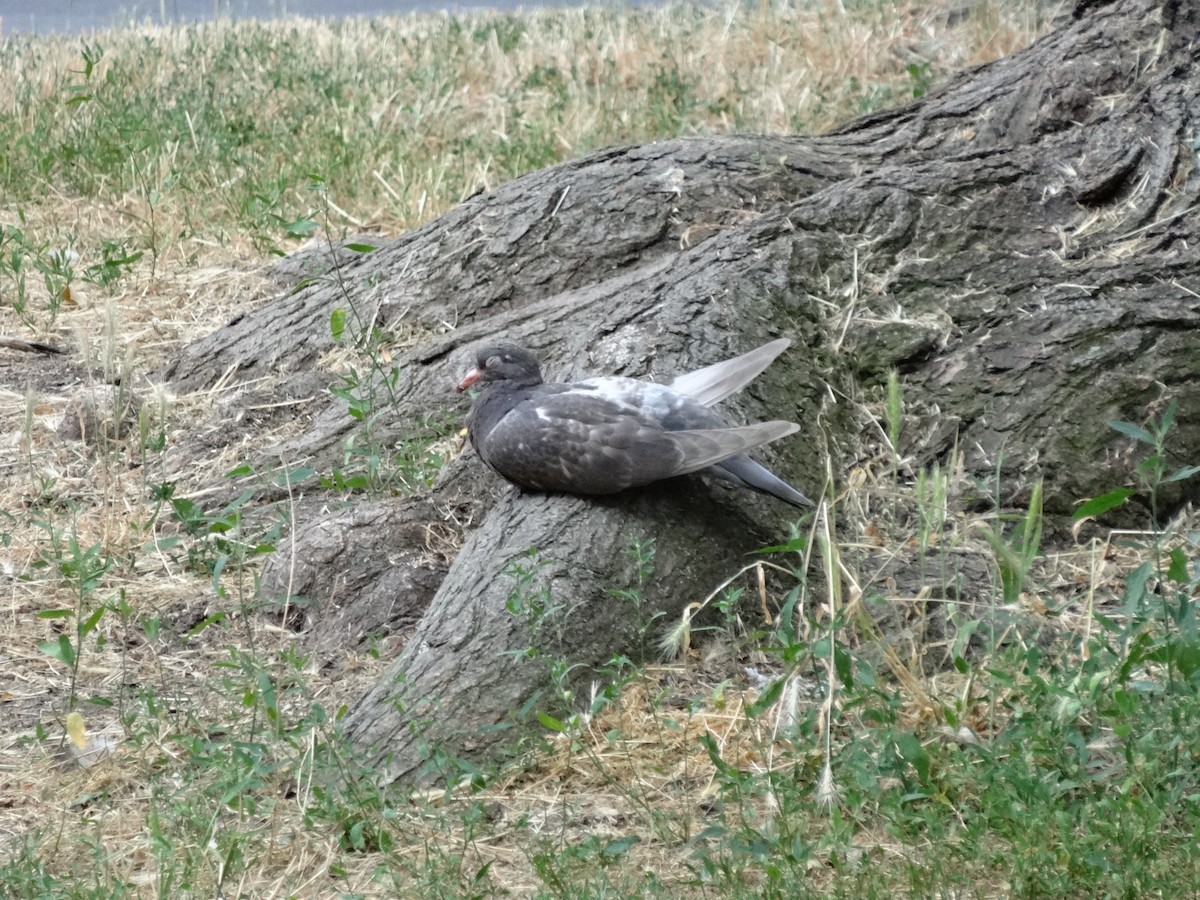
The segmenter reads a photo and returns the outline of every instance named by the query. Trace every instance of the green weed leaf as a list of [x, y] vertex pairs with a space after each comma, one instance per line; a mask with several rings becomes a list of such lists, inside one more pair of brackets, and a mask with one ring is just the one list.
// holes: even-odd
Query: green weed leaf
[[1122, 504], [1131, 496], [1137, 492], [1130, 488], [1119, 488], [1099, 496], [1089, 499], [1076, 510], [1072, 517], [1074, 521], [1098, 516]]
[[1173, 473], [1167, 476], [1163, 479], [1164, 483], [1175, 482], [1188, 479], [1200, 472], [1200, 466], [1189, 466], [1180, 469]]
[[225, 611], [221, 611], [213, 614], [202, 620], [190, 629], [185, 635], [186, 638], [194, 637], [210, 626], [222, 622], [226, 615]]
[[1123, 601], [1123, 612], [1130, 616], [1136, 616], [1147, 599], [1149, 593], [1148, 582], [1154, 571], [1151, 563], [1147, 561], [1142, 564], [1127, 576]]
[[839, 678], [846, 688], [852, 689], [854, 681], [853, 676], [853, 667], [851, 655], [846, 648], [839, 644], [834, 644], [834, 665]]
[[705, 733], [699, 737], [700, 742], [705, 748], [708, 753], [710, 760], [720, 773], [727, 776], [740, 776], [741, 773], [736, 769], [725, 762], [721, 756], [719, 748], [714, 737], [710, 733]]
[[74, 610], [70, 609], [53, 609], [49, 610], [42, 610], [37, 612], [36, 617], [44, 619], [60, 619], [69, 618], [74, 615]]
[[318, 229], [318, 224], [314, 221], [310, 219], [299, 219], [297, 220], [283, 223], [284, 230], [289, 237], [296, 238], [302, 238], [306, 237]]
[[1190, 577], [1187, 557], [1181, 548], [1175, 547], [1169, 553], [1170, 563], [1167, 573], [1168, 578], [1178, 584], [1186, 585], [1190, 583]]
[[344, 308], [338, 307], [333, 310], [330, 316], [330, 327], [332, 339], [336, 343], [341, 343], [345, 332], [347, 313]]
[[565, 730], [562, 722], [542, 711], [538, 711], [535, 716], [541, 724], [549, 730], [556, 732], [561, 733]]
[[916, 736], [908, 732], [897, 732], [894, 737], [896, 748], [901, 758], [915, 769], [919, 778], [922, 783], [928, 783], [930, 768], [930, 757]]
[[81, 640], [94, 630], [102, 617], [107, 610], [107, 606], [100, 606], [85, 620], [79, 628], [78, 633]]
[[796, 552], [801, 552], [807, 548], [807, 537], [801, 536], [782, 544], [774, 545], [758, 549], [753, 552], [761, 554]]
[[754, 701], [747, 705], [746, 710], [748, 716], [755, 718], [774, 704], [782, 693], [785, 679], [781, 678], [773, 681], [767, 687]]
[[59, 634], [57, 641], [41, 641], [38, 645], [40, 651], [51, 658], [56, 659], [69, 666], [73, 666], [76, 659], [74, 648], [66, 634]]
[[1151, 433], [1144, 429], [1131, 423], [1117, 420], [1110, 420], [1107, 424], [1113, 429], [1130, 438], [1151, 445], [1155, 445], [1155, 438]]
[[601, 850], [601, 855], [606, 858], [613, 859], [619, 858], [627, 853], [641, 839], [636, 835], [630, 835], [610, 842]]

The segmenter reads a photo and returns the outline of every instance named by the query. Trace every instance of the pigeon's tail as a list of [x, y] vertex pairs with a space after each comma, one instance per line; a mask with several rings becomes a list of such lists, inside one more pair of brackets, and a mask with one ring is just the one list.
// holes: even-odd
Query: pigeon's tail
[[711, 467], [712, 473], [736, 483], [773, 496], [797, 507], [814, 506], [813, 502], [800, 492], [775, 475], [765, 467], [747, 456], [742, 455], [731, 458]]

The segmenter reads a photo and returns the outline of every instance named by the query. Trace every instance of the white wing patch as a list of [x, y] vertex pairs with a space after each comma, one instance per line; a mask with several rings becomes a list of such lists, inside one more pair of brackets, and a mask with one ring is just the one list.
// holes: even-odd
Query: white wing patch
[[608, 376], [589, 379], [571, 385], [572, 389], [585, 391], [600, 399], [634, 411], [650, 419], [660, 419], [666, 416], [678, 400], [675, 392], [665, 385], [617, 376]]

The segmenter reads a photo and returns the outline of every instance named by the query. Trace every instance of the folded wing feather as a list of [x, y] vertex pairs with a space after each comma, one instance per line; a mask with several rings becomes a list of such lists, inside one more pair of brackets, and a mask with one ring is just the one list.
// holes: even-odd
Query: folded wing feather
[[740, 390], [765, 370], [791, 343], [789, 339], [779, 339], [763, 345], [740, 356], [714, 364], [698, 370], [678, 376], [670, 384], [671, 389], [690, 396], [705, 406], [711, 406]]
[[765, 444], [791, 434], [799, 430], [799, 426], [794, 423], [777, 420], [721, 429], [670, 432], [666, 435], [681, 451], [681, 460], [672, 475], [683, 475], [701, 470], [733, 458]]

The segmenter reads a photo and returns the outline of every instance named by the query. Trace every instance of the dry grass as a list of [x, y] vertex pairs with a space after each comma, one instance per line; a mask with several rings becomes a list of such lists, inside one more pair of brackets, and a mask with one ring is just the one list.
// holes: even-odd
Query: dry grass
[[[438, 15], [326, 25], [303, 21], [108, 32], [93, 39], [105, 52], [85, 79], [78, 42], [61, 38], [11, 42], [0, 51], [0, 128], [37, 138], [0, 164], [1, 225], [20, 227], [32, 262], [67, 247], [79, 255], [68, 299], [54, 312], [54, 291], [31, 269], [26, 314], [0, 308], [0, 332], [56, 338], [73, 357], [41, 367], [5, 359], [0, 394], [4, 598], [0, 603], [0, 832], [56, 879], [77, 880], [77, 895], [202, 896], [388, 896], [506, 890], [518, 896], [608, 890], [712, 896], [697, 855], [728, 853], [737, 827], [768, 839], [788, 826], [815, 848], [804, 873], [808, 889], [847, 888], [856, 865], [881, 869], [880, 884], [905, 889], [904, 863], [931, 853], [868, 817], [845, 845], [831, 839], [866, 801], [860, 786], [828, 778], [827, 763], [840, 759], [851, 772], [880, 715], [949, 743], [994, 737], [1020, 687], [982, 689], [977, 676], [932, 664], [937, 639], [898, 642], [875, 662], [899, 687], [895, 709], [846, 698], [820, 659], [811, 683], [791, 677], [770, 709], [752, 707], [780, 664], [740, 643], [736, 627], [676, 663], [638, 671], [618, 695], [497, 780], [383, 809], [364, 783], [356, 803], [330, 800], [317, 761], [330, 726], [300, 727], [315, 705], [332, 715], [382, 673], [382, 660], [364, 650], [333, 674], [294, 660], [303, 638], [260, 614], [254, 594], [255, 542], [276, 523], [246, 511], [220, 579], [212, 578], [214, 533], [192, 535], [152, 498], [159, 485], [174, 481], [181, 497], [249, 450], [227, 440], [204, 461], [146, 449], [160, 433], [168, 449], [197, 429], [228, 430], [219, 410], [226, 385], [186, 398], [157, 393], [137, 380], [179, 349], [260, 300], [270, 289], [264, 251], [299, 247], [307, 221], [320, 231], [409, 229], [522, 171], [602, 146], [695, 132], [824, 130], [859, 113], [910, 99], [915, 86], [1023, 47], [1041, 24], [1032, 5], [986, 4], [959, 21], [938, 4], [903, 3], [644, 8], [635, 12], [586, 9], [452, 19]], [[810, 623], [839, 622], [839, 636], [864, 655], [885, 624], [874, 594], [915, 630], [929, 599], [896, 580], [891, 565], [921, 542], [910, 489], [882, 441], [836, 502], [864, 540], [828, 545], [823, 562], [837, 605], [806, 607]], [[1058, 630], [1092, 639], [1094, 609], [1115, 607], [1124, 577], [1148, 556], [1147, 548], [1092, 545], [1038, 559], [1031, 590], [1012, 611], [1042, 622], [1051, 596]], [[126, 436], [88, 444], [59, 437], [80, 383], [96, 390], [117, 374], [139, 387]], [[950, 484], [947, 522], [932, 544], [960, 565], [991, 565], [973, 520], [955, 511], [957, 483]], [[81, 708], [92, 739], [109, 738], [115, 750], [88, 768], [70, 761], [64, 716]], [[75, 672], [38, 648], [100, 611]], [[799, 822], [782, 784], [788, 779], [828, 801], [825, 819]], [[116, 248], [132, 257], [111, 281], [83, 276]], [[762, 861], [734, 872], [750, 890], [770, 885]], [[1007, 891], [985, 862], [974, 887], [983, 896]], [[88, 83], [95, 99], [67, 107], [68, 85]], [[961, 597], [964, 619], [995, 602]], [[705, 739], [746, 781], [716, 766]], [[864, 418], [884, 422], [886, 410], [863, 407]], [[819, 645], [823, 625], [801, 636]], [[229, 102], [201, 102], [214, 89]], [[640, 842], [605, 851], [631, 834]], [[352, 824], [367, 825], [354, 847]]]

